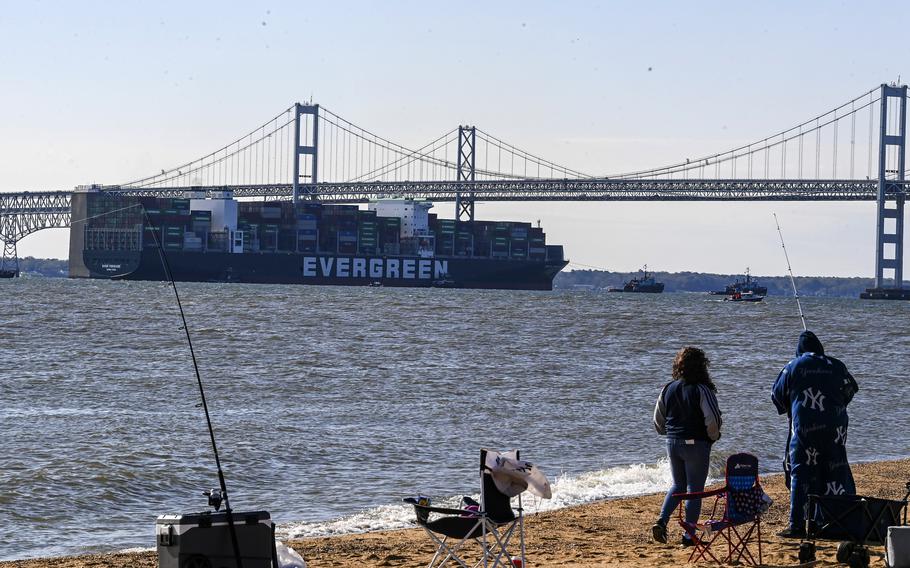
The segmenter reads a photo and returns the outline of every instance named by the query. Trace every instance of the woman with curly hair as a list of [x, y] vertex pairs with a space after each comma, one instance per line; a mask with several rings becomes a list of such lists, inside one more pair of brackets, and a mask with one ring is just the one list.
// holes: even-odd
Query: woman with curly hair
[[[708, 474], [711, 445], [720, 438], [721, 415], [715, 394], [717, 390], [708, 373], [709, 360], [701, 349], [689, 346], [683, 348], [677, 353], [673, 362], [672, 375], [673, 381], [664, 386], [656, 403], [653, 420], [658, 433], [667, 437], [667, 452], [672, 474], [673, 484], [667, 493], [659, 518], [652, 528], [652, 537], [656, 542], [667, 543], [667, 527], [670, 516], [681, 500], [672, 496], [677, 493], [702, 491]], [[686, 504], [685, 518], [687, 522], [694, 523], [698, 521], [701, 508], [701, 500], [688, 500]], [[684, 533], [681, 544], [688, 546], [693, 543]]]

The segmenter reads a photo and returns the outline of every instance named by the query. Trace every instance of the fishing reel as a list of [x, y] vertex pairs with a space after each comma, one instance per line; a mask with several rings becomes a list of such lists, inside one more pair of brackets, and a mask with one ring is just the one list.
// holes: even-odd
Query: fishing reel
[[213, 508], [216, 512], [220, 510], [221, 505], [224, 499], [224, 497], [221, 491], [213, 488], [209, 490], [202, 493], [203, 495], [207, 497], [208, 505]]

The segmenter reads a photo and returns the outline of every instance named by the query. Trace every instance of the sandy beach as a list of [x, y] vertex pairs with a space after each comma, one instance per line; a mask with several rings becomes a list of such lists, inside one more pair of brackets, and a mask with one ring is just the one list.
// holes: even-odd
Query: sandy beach
[[[663, 545], [651, 542], [648, 529], [657, 514], [663, 494], [652, 494], [638, 497], [610, 500], [528, 516], [526, 520], [527, 566], [556, 567], [630, 566], [635, 567], [674, 566], [686, 564], [689, 551], [675, 544]], [[414, 567], [425, 565], [434, 552], [429, 540], [419, 528], [293, 541], [288, 543], [303, 555], [311, 568], [349, 568], [369, 566]], [[763, 524], [764, 561], [767, 566], [793, 566], [797, 564], [798, 541], [778, 539], [774, 534], [785, 527], [789, 496], [778, 474], [762, 479], [765, 489], [775, 501]], [[854, 465], [853, 469], [859, 494], [896, 499], [903, 497], [906, 482], [910, 480], [910, 459]], [[151, 568], [158, 565], [155, 552], [111, 554], [0, 562], [0, 568]], [[818, 566], [837, 566], [835, 558], [836, 542], [820, 541], [818, 557]], [[881, 546], [873, 549], [872, 566], [884, 566]], [[680, 534], [674, 534], [670, 542], [676, 543]]]

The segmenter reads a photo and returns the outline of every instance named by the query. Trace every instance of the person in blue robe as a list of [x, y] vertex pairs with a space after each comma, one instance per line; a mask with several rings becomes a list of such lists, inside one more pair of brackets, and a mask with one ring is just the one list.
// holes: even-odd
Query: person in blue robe
[[779, 414], [787, 414], [790, 420], [790, 429], [784, 466], [789, 485], [791, 502], [788, 528], [779, 535], [791, 538], [802, 538], [805, 534], [807, 499], [809, 494], [830, 495], [855, 494], [855, 486], [846, 451], [848, 420], [847, 407], [858, 390], [857, 383], [842, 361], [824, 354], [822, 343], [812, 331], [805, 331], [800, 335], [795, 357], [781, 371], [772, 389], [772, 400]]

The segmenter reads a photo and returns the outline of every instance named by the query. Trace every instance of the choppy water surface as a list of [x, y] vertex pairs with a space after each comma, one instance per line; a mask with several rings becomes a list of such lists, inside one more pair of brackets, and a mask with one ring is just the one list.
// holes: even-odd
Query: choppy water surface
[[[478, 490], [475, 465], [479, 447], [519, 448], [555, 480], [555, 500], [534, 505], [547, 508], [665, 488], [668, 481], [661, 440], [651, 428], [651, 409], [678, 347], [692, 343], [708, 351], [725, 421], [723, 439], [716, 445], [715, 460], [738, 450], [755, 452], [767, 471], [776, 470], [786, 434], [786, 419], [777, 416], [769, 399], [770, 384], [793, 352], [800, 327], [793, 299], [771, 297], [762, 304], [731, 304], [692, 294], [645, 295], [192, 284], [180, 284], [234, 509], [269, 509], [286, 537], [408, 526], [412, 513], [400, 505], [400, 497], [420, 493], [444, 498]], [[190, 357], [171, 290], [164, 284], [24, 279], [0, 283], [0, 523], [13, 538], [0, 539], [0, 560], [152, 546], [157, 514], [203, 510], [201, 491], [218, 485]], [[830, 354], [844, 359], [862, 387], [851, 407], [850, 457], [859, 460], [910, 456], [910, 415], [904, 405], [910, 356], [908, 303], [806, 298], [804, 312]]]

